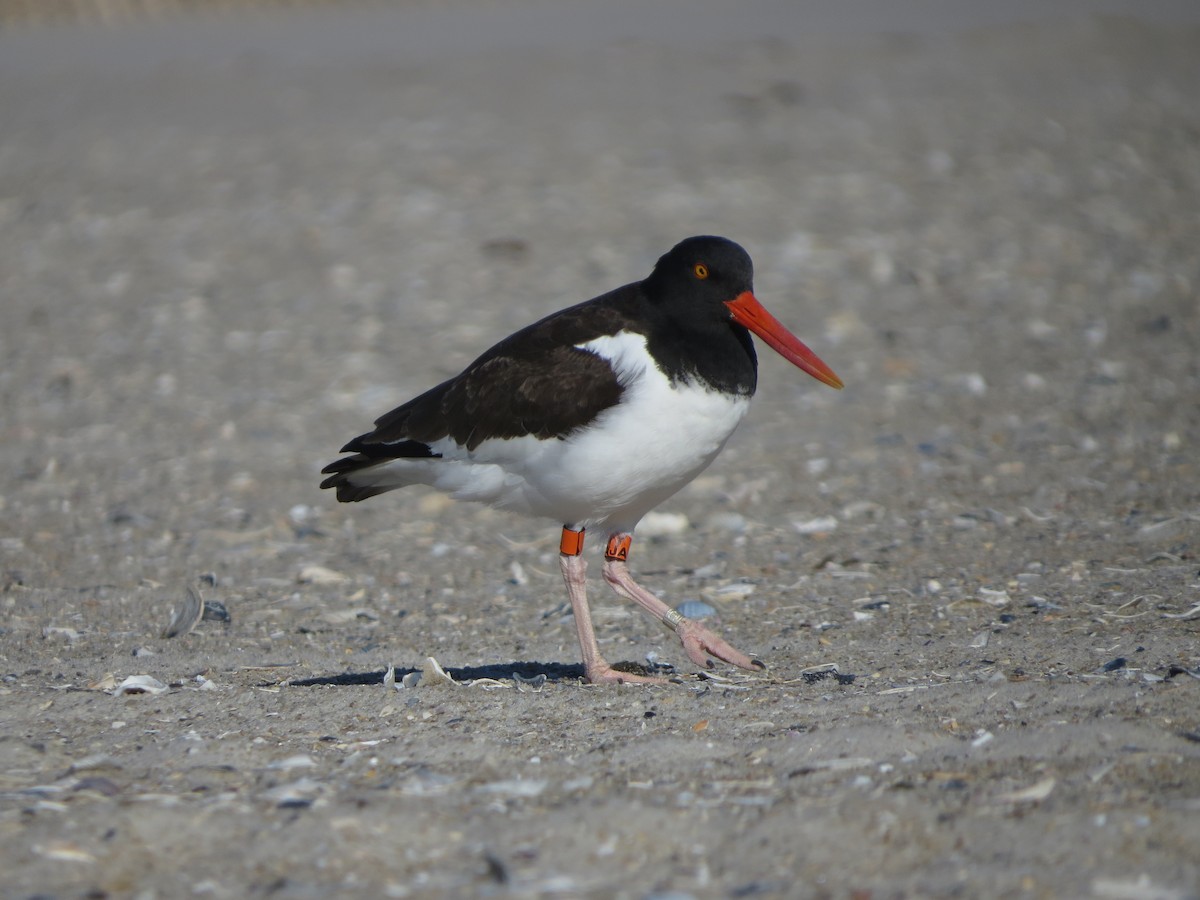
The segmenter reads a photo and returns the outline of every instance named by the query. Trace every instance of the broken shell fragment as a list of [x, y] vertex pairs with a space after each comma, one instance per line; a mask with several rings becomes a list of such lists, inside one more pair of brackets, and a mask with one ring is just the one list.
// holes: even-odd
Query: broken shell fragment
[[166, 639], [188, 634], [194, 629], [204, 615], [205, 604], [199, 591], [190, 585], [186, 587], [183, 604], [173, 612], [170, 622], [163, 631], [161, 636]]
[[208, 601], [206, 600], [203, 605], [202, 619], [207, 621], [212, 620], [229, 624], [232, 620], [231, 615], [225, 605], [217, 601]]
[[313, 779], [306, 777], [302, 777], [295, 781], [279, 785], [266, 791], [263, 795], [281, 809], [303, 809], [311, 806], [325, 789], [323, 785]]
[[546, 673], [539, 673], [531, 677], [524, 677], [518, 672], [513, 671], [513, 677], [519, 692], [541, 692], [546, 684], [547, 678]]
[[169, 692], [169, 687], [152, 676], [146, 675], [134, 675], [127, 677], [124, 681], [109, 692], [116, 698], [125, 694], [148, 694], [155, 695]]
[[110, 692], [115, 688], [117, 683], [115, 675], [111, 672], [106, 672], [100, 678], [88, 683], [87, 688], [90, 690], [97, 690]]
[[1056, 786], [1056, 777], [1046, 777], [1028, 787], [1000, 794], [994, 798], [996, 803], [1036, 803], [1047, 798]]
[[330, 586], [344, 583], [349, 580], [348, 576], [338, 571], [315, 564], [303, 565], [297, 575], [297, 582], [319, 586]]
[[457, 683], [442, 667], [434, 657], [427, 657], [421, 672], [421, 683], [427, 686], [440, 685], [456, 685]]

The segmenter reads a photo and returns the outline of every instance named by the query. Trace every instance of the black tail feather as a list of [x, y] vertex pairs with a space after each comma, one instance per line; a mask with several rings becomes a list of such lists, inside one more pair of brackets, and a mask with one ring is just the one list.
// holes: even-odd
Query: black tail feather
[[323, 489], [335, 488], [339, 502], [358, 502], [395, 489], [399, 486], [361, 485], [354, 483], [353, 474], [391, 459], [410, 458], [440, 458], [440, 454], [434, 453], [426, 443], [413, 440], [406, 440], [391, 444], [363, 443], [364, 435], [348, 443], [341, 451], [355, 454], [334, 461], [324, 467], [320, 472], [329, 476], [319, 485]]

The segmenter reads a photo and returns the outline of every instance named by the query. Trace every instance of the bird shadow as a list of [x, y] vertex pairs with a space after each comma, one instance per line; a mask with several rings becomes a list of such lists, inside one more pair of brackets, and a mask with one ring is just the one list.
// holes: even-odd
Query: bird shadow
[[[580, 664], [547, 663], [532, 661], [516, 661], [514, 662], [479, 666], [445, 667], [446, 673], [456, 681], [463, 682], [485, 679], [516, 682], [518, 677], [527, 681], [541, 675], [551, 682], [580, 681], [584, 680], [584, 667]], [[361, 673], [352, 672], [299, 679], [290, 679], [287, 684], [294, 687], [379, 685], [383, 683], [387, 671], [374, 671]], [[408, 674], [421, 671], [421, 669], [408, 667], [398, 668], [393, 671], [398, 682]]]

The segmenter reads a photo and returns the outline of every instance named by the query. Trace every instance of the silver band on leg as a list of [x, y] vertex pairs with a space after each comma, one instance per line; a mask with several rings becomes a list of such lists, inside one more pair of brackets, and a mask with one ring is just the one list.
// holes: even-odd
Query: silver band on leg
[[673, 631], [677, 631], [680, 625], [687, 621], [686, 617], [681, 614], [675, 609], [668, 609], [662, 620], [664, 624], [668, 626]]

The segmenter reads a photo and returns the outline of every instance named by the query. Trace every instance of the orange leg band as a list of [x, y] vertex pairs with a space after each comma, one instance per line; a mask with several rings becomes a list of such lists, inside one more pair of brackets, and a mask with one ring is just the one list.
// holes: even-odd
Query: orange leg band
[[632, 536], [628, 534], [621, 535], [613, 534], [609, 539], [605, 552], [605, 559], [624, 562], [627, 560], [632, 540]]
[[560, 543], [560, 553], [565, 556], [578, 556], [582, 553], [584, 541], [585, 530], [581, 529], [577, 531], [572, 530], [564, 526], [562, 532]]

